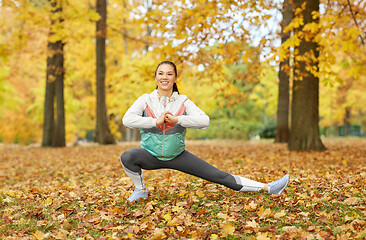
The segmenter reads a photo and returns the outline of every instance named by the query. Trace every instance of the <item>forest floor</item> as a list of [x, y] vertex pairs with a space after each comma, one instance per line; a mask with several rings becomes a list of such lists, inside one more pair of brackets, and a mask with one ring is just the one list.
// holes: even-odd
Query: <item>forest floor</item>
[[251, 193], [237, 192], [222, 186], [179, 172], [171, 170], [144, 171], [145, 182], [150, 195], [147, 199], [130, 205], [126, 200], [133, 190], [133, 184], [124, 172], [119, 161], [120, 155], [126, 150], [133, 147], [139, 147], [139, 143], [121, 143], [110, 146], [95, 145], [60, 148], [48, 148], [0, 145], [0, 239], [181, 239], [366, 239], [366, 138], [344, 139], [323, 140], [328, 150], [323, 152], [289, 152], [285, 144], [275, 144], [268, 141], [187, 141], [187, 150], [227, 172], [263, 182], [268, 182], [278, 179], [287, 173], [291, 175], [290, 183], [282, 195], [270, 195], [264, 192]]

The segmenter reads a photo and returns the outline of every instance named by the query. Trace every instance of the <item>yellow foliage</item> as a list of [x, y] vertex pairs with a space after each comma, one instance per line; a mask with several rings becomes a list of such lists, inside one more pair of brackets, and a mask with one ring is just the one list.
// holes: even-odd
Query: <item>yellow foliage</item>
[[[321, 86], [321, 111], [328, 123], [341, 122], [345, 107], [352, 106], [352, 115], [365, 111], [362, 105], [365, 82], [365, 48], [361, 46], [359, 39], [362, 30], [355, 26], [351, 15], [342, 11], [339, 5], [333, 1], [323, 4], [329, 4], [325, 13], [313, 12], [312, 18], [320, 22], [305, 24], [302, 14], [306, 4], [295, 10], [295, 17], [285, 29], [285, 33], [292, 31], [291, 37], [278, 48], [273, 46], [273, 39], [268, 36], [259, 40], [258, 46], [252, 48], [253, 31], [246, 26], [251, 23], [253, 27], [268, 27], [267, 22], [272, 16], [266, 12], [275, 6], [267, 1], [248, 2], [234, 1], [227, 3], [216, 1], [197, 1], [193, 4], [183, 1], [164, 1], [164, 8], [154, 5], [148, 13], [143, 2], [133, 1], [126, 4], [117, 0], [111, 0], [108, 5], [108, 24], [106, 92], [111, 132], [120, 138], [119, 128], [122, 116], [137, 97], [155, 89], [154, 72], [157, 63], [163, 60], [172, 60], [177, 64], [179, 73], [178, 86], [182, 94], [186, 94], [202, 109], [209, 112], [222, 105], [223, 100], [218, 93], [241, 100], [248, 96], [228, 79], [230, 65], [247, 64], [247, 70], [242, 73], [233, 73], [238, 79], [246, 84], [260, 81], [249, 96], [256, 101], [257, 105], [262, 107], [268, 104], [275, 107], [272, 90], [276, 88], [277, 78], [257, 77], [263, 68], [259, 54], [271, 49], [269, 61], [280, 61], [294, 56], [296, 60], [304, 62], [308, 71], [319, 78], [324, 85], [333, 86], [332, 92]], [[73, 141], [76, 132], [82, 137], [89, 131], [95, 128], [95, 28], [95, 22], [100, 18], [89, 1], [81, 0], [69, 5], [65, 1], [63, 14], [56, 13], [51, 17], [56, 20], [64, 18], [64, 23], [55, 24], [52, 30], [54, 34], [49, 36], [50, 18], [50, 6], [36, 7], [26, 1], [19, 6], [13, 4], [0, 10], [0, 84], [5, 83], [0, 88], [1, 95], [0, 100], [1, 137], [8, 142], [19, 141], [40, 141], [42, 133], [44, 91], [46, 74], [47, 41], [56, 41], [62, 39], [65, 43], [65, 89], [66, 133], [68, 141]], [[312, 52], [300, 57], [297, 48], [303, 40], [316, 41], [319, 45], [320, 56], [317, 60]], [[328, 99], [329, 95], [333, 96], [342, 95], [348, 96], [337, 103]], [[357, 9], [358, 13], [356, 19], [361, 22], [365, 14], [362, 9]], [[349, 88], [339, 90], [342, 84], [350, 84]], [[266, 108], [270, 114], [275, 114], [275, 108]], [[290, 71], [297, 65], [291, 65], [283, 69]], [[231, 99], [228, 103], [234, 108], [235, 100]], [[151, 27], [152, 33], [147, 34], [147, 26]]]

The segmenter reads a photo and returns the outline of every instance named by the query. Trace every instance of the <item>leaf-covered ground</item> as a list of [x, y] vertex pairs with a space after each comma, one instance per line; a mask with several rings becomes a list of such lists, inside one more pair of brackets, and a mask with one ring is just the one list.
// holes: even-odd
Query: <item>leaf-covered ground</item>
[[366, 235], [366, 139], [361, 139], [325, 140], [328, 150], [324, 152], [288, 152], [285, 144], [275, 144], [268, 142], [241, 142], [229, 141], [187, 142], [188, 150], [223, 170], [259, 181], [268, 182], [277, 179], [287, 173], [291, 174], [290, 184], [281, 196], [271, 196], [263, 192], [255, 193], [242, 193], [172, 170], [144, 171], [145, 181], [150, 194], [149, 198], [136, 204], [130, 204], [125, 201], [133, 189], [132, 183], [123, 171], [119, 162], [119, 157], [123, 151], [132, 147], [139, 147], [138, 143], [125, 143], [114, 146], [81, 146], [58, 149], [31, 147], [0, 146], [0, 239], [7, 239], [363, 239]]

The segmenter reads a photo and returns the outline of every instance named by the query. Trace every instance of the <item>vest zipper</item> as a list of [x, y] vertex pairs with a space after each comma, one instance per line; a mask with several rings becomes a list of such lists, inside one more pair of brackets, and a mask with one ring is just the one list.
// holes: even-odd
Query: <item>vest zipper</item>
[[[162, 148], [162, 160], [164, 160], [164, 154], [165, 138], [165, 130], [166, 126], [164, 121], [163, 126], [163, 141], [162, 145], [163, 143]], [[166, 111], [166, 107], [167, 101], [166, 103], [167, 97], [165, 96], [164, 95], [163, 100], [164, 112]]]

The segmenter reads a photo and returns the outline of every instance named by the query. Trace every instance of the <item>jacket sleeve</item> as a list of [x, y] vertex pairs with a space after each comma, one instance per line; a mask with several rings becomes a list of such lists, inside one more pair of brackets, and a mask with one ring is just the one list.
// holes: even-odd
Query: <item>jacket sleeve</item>
[[208, 127], [209, 123], [209, 117], [199, 108], [190, 100], [188, 98], [185, 102], [186, 110], [186, 115], [178, 116], [178, 124], [179, 124], [184, 127], [189, 128], [194, 128], [205, 129]]
[[129, 128], [151, 128], [156, 127], [156, 121], [158, 120], [151, 117], [144, 117], [142, 116], [146, 106], [146, 103], [142, 96], [140, 97], [139, 97], [127, 111], [124, 116], [122, 120], [123, 124], [124, 125]]

